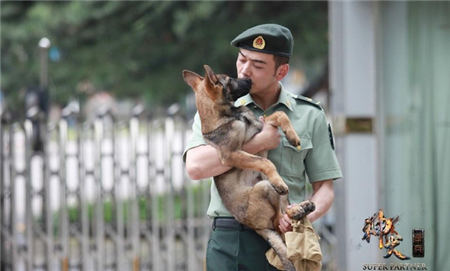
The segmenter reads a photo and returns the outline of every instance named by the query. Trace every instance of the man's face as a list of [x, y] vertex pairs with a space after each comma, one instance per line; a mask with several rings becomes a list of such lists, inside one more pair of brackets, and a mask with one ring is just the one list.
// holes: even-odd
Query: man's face
[[262, 53], [244, 49], [240, 49], [236, 63], [237, 73], [238, 78], [250, 78], [252, 81], [252, 87], [250, 92], [255, 94], [263, 90], [263, 91], [275, 87], [273, 86], [278, 86], [278, 81], [276, 76], [274, 55]]

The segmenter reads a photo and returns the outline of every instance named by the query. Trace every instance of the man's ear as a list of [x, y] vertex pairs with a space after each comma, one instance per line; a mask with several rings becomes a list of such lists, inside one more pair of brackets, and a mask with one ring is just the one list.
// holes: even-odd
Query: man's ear
[[278, 81], [280, 81], [288, 74], [289, 68], [289, 64], [286, 63], [279, 66], [276, 72], [276, 76], [275, 76]]
[[196, 91], [198, 85], [203, 79], [203, 77], [199, 75], [194, 72], [186, 70], [183, 70], [182, 75], [185, 82], [195, 91]]

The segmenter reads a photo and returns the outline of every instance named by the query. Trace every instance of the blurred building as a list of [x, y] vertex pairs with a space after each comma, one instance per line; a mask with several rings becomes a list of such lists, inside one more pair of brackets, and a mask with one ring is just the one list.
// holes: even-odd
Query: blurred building
[[[362, 270], [364, 264], [388, 263], [425, 263], [428, 270], [446, 270], [450, 266], [449, 249], [450, 227], [449, 199], [450, 185], [450, 79], [450, 2], [388, 2], [339, 2], [329, 3], [330, 43], [330, 80], [331, 94], [330, 107], [337, 139], [337, 150], [344, 172], [344, 179], [336, 183], [336, 228], [337, 226], [339, 270]], [[396, 249], [412, 258], [402, 262], [394, 256], [384, 260], [386, 249], [378, 249], [378, 238], [373, 238], [369, 244], [362, 240], [364, 219], [370, 217], [382, 207], [387, 217], [401, 217], [395, 228], [404, 239]], [[416, 228], [425, 229], [424, 258], [412, 256], [412, 231]]]

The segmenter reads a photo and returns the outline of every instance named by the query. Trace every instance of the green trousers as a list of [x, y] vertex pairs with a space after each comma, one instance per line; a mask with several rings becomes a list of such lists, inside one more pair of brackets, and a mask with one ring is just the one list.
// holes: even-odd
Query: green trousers
[[252, 230], [246, 229], [243, 230], [233, 229], [215, 228], [211, 233], [207, 249], [206, 261], [207, 271], [277, 271], [279, 270], [269, 264], [265, 256], [265, 253], [271, 246], [260, 236]]

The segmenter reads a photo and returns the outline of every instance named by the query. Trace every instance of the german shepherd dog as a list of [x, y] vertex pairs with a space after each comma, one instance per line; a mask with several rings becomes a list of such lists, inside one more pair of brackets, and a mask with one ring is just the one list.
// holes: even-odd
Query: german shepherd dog
[[[278, 173], [273, 163], [267, 159], [267, 152], [252, 155], [242, 150], [242, 146], [262, 130], [263, 125], [246, 106], [235, 107], [233, 102], [250, 91], [252, 83], [250, 79], [237, 79], [221, 74], [215, 74], [209, 66], [204, 65], [205, 73], [204, 77], [190, 71], [184, 70], [182, 74], [185, 81], [195, 92], [196, 104], [201, 121], [201, 131], [206, 142], [218, 150], [220, 160], [223, 165], [232, 167], [232, 169], [214, 178], [215, 183], [224, 205], [237, 221], [253, 229], [266, 240], [274, 249], [280, 258], [286, 270], [295, 271], [294, 267], [287, 257], [287, 249], [282, 236], [278, 230], [279, 221], [284, 210], [292, 219], [300, 219], [315, 209], [314, 204], [310, 201], [305, 201], [287, 208], [288, 204], [287, 194], [289, 189]], [[265, 118], [265, 122], [282, 129], [290, 144], [300, 149], [300, 140], [286, 114], [280, 110]]]

